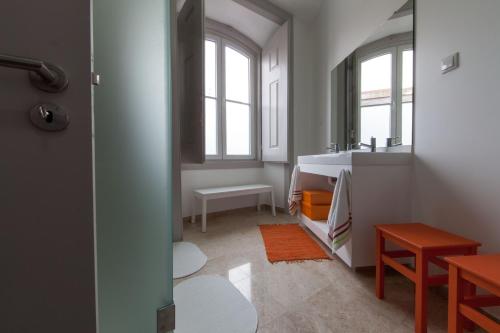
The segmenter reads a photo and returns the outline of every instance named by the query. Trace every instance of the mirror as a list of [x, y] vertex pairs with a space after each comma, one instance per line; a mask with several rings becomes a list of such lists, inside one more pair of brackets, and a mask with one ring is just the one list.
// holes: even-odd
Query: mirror
[[360, 143], [369, 144], [376, 142], [376, 147], [389, 147], [404, 146], [408, 147], [412, 145], [413, 111], [413, 70], [414, 66], [413, 45], [413, 1], [409, 1], [397, 11], [362, 44], [355, 50], [331, 72], [331, 122], [330, 126], [331, 142], [339, 145], [340, 150], [347, 150], [360, 148]]

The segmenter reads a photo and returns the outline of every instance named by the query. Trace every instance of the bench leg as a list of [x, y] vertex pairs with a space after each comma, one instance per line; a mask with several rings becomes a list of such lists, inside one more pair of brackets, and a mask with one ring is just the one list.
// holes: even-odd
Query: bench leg
[[272, 189], [271, 194], [271, 198], [272, 212], [273, 216], [276, 216], [275, 203], [274, 192]]
[[202, 200], [202, 232], [206, 232], [207, 214], [207, 200], [208, 199], [204, 198]]
[[416, 262], [416, 278], [415, 285], [416, 283], [415, 294], [415, 333], [427, 333], [427, 304], [428, 282], [428, 264], [427, 255], [420, 250], [416, 255], [415, 264]]
[[192, 201], [192, 205], [191, 210], [192, 208], [191, 218], [191, 222], [193, 225], [196, 221], [196, 198], [197, 197], [193, 196]]
[[376, 232], [376, 297], [380, 299], [384, 299], [385, 270], [384, 263], [382, 259], [382, 255], [385, 250], [385, 241], [380, 230], [377, 229]]

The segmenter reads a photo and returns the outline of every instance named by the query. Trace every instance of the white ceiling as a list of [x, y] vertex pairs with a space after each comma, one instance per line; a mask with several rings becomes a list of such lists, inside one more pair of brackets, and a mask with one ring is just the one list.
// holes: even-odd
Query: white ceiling
[[373, 41], [378, 40], [391, 35], [406, 32], [413, 31], [413, 15], [407, 15], [405, 16], [388, 20], [371, 35], [364, 43], [365, 44], [369, 43]]
[[[225, 24], [231, 26], [245, 35], [262, 47], [277, 29], [278, 25], [271, 21], [240, 5], [232, 0], [205, 0], [205, 16]], [[318, 14], [324, 0], [269, 0], [269, 1], [298, 18], [307, 22], [312, 21]], [[180, 11], [185, 0], [177, 0], [177, 10]]]
[[311, 21], [316, 18], [321, 8], [322, 4], [324, 0], [268, 0], [272, 3], [281, 8], [285, 10], [296, 17], [307, 22]]
[[276, 30], [279, 26], [273, 22], [240, 5], [232, 0], [205, 0], [205, 15], [209, 18], [231, 26], [245, 35], [262, 47]]

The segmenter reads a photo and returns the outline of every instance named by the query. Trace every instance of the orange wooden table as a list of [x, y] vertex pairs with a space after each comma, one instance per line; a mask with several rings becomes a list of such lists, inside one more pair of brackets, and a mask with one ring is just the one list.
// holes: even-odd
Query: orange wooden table
[[[448, 257], [444, 259], [449, 263], [449, 288], [448, 333], [463, 333], [464, 319], [469, 319], [489, 332], [500, 333], [500, 324], [486, 315], [478, 311], [477, 308], [493, 306], [500, 306], [500, 254], [495, 254], [491, 255], [479, 255], [463, 257]], [[491, 295], [471, 296], [464, 295], [464, 284], [472, 284], [476, 286], [488, 291]]]
[[[390, 266], [415, 283], [415, 333], [427, 333], [427, 292], [428, 286], [443, 285], [448, 283], [448, 274], [429, 276], [428, 271], [428, 263], [430, 262], [448, 271], [448, 263], [439, 257], [454, 255], [473, 255], [477, 253], [477, 249], [481, 244], [477, 242], [437, 229], [421, 223], [408, 223], [404, 224], [383, 224], [375, 225], [376, 231], [376, 296], [380, 299], [384, 299], [384, 265]], [[395, 259], [413, 257], [415, 261], [415, 271], [400, 263]], [[404, 250], [392, 251], [386, 251], [385, 246], [386, 239]], [[475, 294], [475, 289], [471, 286], [467, 287], [465, 293], [471, 295]]]

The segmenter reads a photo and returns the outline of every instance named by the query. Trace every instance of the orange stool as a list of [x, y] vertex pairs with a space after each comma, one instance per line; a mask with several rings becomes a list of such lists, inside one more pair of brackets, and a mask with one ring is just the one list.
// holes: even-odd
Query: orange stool
[[[464, 319], [468, 319], [489, 332], [500, 333], [500, 324], [477, 310], [476, 308], [495, 306], [500, 306], [500, 254], [492, 255], [479, 255], [463, 257], [448, 257], [444, 259], [449, 263], [449, 298], [448, 321], [448, 333], [463, 333]], [[464, 287], [468, 284], [472, 284], [489, 292], [492, 295], [471, 296], [467, 296]]]
[[[477, 242], [437, 229], [421, 223], [407, 223], [405, 224], [385, 224], [375, 225], [376, 231], [376, 296], [380, 299], [384, 299], [384, 265], [390, 266], [415, 283], [415, 333], [427, 333], [427, 292], [428, 286], [444, 285], [448, 283], [448, 274], [428, 276], [428, 263], [430, 262], [448, 271], [448, 263], [439, 257], [453, 255], [473, 255], [477, 253], [477, 249], [481, 244]], [[398, 258], [405, 258], [412, 256], [415, 260], [415, 271], [394, 260]], [[403, 250], [385, 251], [385, 239], [404, 249]], [[464, 291], [468, 295], [475, 295], [475, 289], [470, 286]]]

